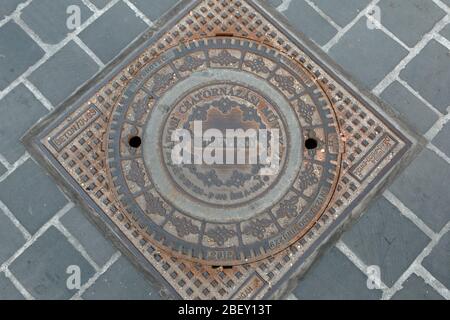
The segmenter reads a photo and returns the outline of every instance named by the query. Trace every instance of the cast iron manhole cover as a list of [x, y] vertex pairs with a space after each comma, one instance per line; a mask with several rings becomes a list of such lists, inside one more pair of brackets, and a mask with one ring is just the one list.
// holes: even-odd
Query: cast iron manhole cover
[[174, 296], [189, 299], [255, 299], [275, 297], [287, 286], [287, 280], [304, 268], [307, 260], [330, 235], [378, 185], [403, 157], [412, 144], [411, 139], [391, 125], [373, 102], [357, 93], [348, 81], [337, 76], [335, 70], [312, 48], [286, 28], [265, 5], [251, 1], [183, 1], [165, 20], [156, 32], [150, 31], [93, 83], [88, 85], [55, 114], [30, 133], [29, 140], [34, 154], [51, 166], [55, 174], [92, 213], [94, 218], [121, 243], [137, 262], [165, 285]]

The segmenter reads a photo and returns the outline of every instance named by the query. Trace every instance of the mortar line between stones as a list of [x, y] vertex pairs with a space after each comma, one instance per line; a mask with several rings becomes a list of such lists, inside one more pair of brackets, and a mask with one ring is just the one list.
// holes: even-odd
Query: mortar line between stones
[[0, 176], [0, 183], [4, 181], [5, 179], [30, 158], [29, 152], [25, 152], [13, 165], [9, 164], [5, 158], [1, 155], [0, 156], [0, 162], [7, 168], [7, 172]]
[[101, 60], [85, 43], [76, 35], [73, 39], [75, 43], [77, 43], [80, 48], [91, 58], [92, 58], [97, 65], [101, 68], [104, 68], [105, 66], [103, 62]]
[[326, 52], [328, 52], [333, 46], [337, 44], [342, 37], [347, 33], [347, 31], [357, 23], [361, 17], [365, 16], [369, 11], [372, 8], [376, 5], [377, 5], [380, 0], [372, 0], [364, 9], [359, 12], [353, 20], [344, 27], [340, 29], [336, 35], [326, 44], [322, 46], [322, 50]]
[[430, 141], [434, 139], [442, 129], [448, 122], [450, 119], [450, 113], [448, 113], [448, 114], [438, 119], [435, 123], [424, 135], [427, 140]]
[[38, 239], [52, 226], [54, 226], [54, 223], [67, 212], [74, 207], [73, 203], [69, 202], [62, 208], [50, 219], [33, 235], [27, 240], [23, 246], [16, 251], [13, 255], [0, 266], [0, 272], [5, 270], [27, 249]]
[[440, 0], [432, 0], [434, 3], [448, 14], [450, 14], [450, 6], [447, 5]]
[[133, 4], [128, 0], [122, 0], [135, 14], [135, 15], [143, 21], [149, 26], [153, 26], [153, 22], [140, 10]]
[[27, 88], [35, 97], [38, 101], [42, 103], [42, 104], [46, 109], [50, 111], [54, 110], [54, 107], [50, 101], [43, 95], [39, 89], [34, 86], [28, 79], [23, 79], [23, 83]]
[[425, 268], [421, 265], [419, 265], [414, 268], [414, 273], [420, 277], [429, 285], [447, 300], [450, 300], [450, 290], [448, 289], [438, 280]]
[[[431, 252], [437, 244], [444, 234], [450, 230], [450, 221], [442, 229], [442, 230], [433, 237], [429, 243], [416, 258], [394, 284], [391, 288], [387, 290], [383, 294], [384, 298], [389, 299], [397, 292], [402, 289], [403, 284], [416, 269], [420, 266], [422, 262]], [[433, 280], [425, 278], [423, 279], [430, 282], [429, 283], [435, 290], [439, 292], [438, 288], [437, 288], [429, 281]]]
[[[105, 12], [118, 2], [120, 0], [112, 0], [105, 8], [97, 11], [88, 19], [74, 32], [70, 34], [57, 45], [48, 46], [49, 51], [45, 53], [43, 57], [15, 80], [6, 88], [2, 91], [0, 91], [0, 100], [4, 98], [9, 93], [21, 83], [25, 85], [48, 110], [53, 110], [54, 107], [48, 100], [27, 78], [33, 72], [48, 60], [69, 42], [75, 38], [78, 38], [78, 34], [92, 23]], [[5, 166], [7, 172], [0, 176], [0, 182], [4, 181], [7, 177], [19, 167], [31, 156], [26, 152], [17, 162], [11, 165], [0, 153], [0, 163]], [[31, 0], [18, 6], [14, 12], [10, 15], [11, 19], [15, 15], [20, 16], [22, 10], [31, 3]], [[30, 33], [24, 29], [27, 34]], [[86, 48], [80, 47], [84, 50]]]
[[[12, 168], [12, 166], [6, 158], [1, 154], [0, 155], [0, 164], [2, 164], [7, 170], [8, 171]], [[8, 172], [7, 172], [2, 175], [6, 175]], [[1, 182], [1, 177], [3, 176], [0, 176], [0, 180]]]
[[[18, 250], [5, 262], [0, 266], [0, 272], [8, 272], [12, 275], [8, 268], [22, 253], [30, 247], [52, 226], [57, 228], [66, 238], [71, 244], [87, 261], [95, 270], [96, 274], [104, 270], [98, 266], [92, 259], [81, 244], [79, 242], [60, 222], [60, 219], [69, 211], [74, 207], [74, 203], [70, 202], [60, 210], [48, 221], [32, 236], [28, 239], [22, 247]], [[27, 294], [23, 291], [21, 291], [22, 294]], [[15, 285], [20, 283], [17, 281]], [[25, 288], [21, 287], [26, 291]], [[29, 297], [23, 295], [27, 298]], [[31, 295], [28, 296], [32, 297]]]
[[[368, 278], [369, 276], [367, 272], [368, 266], [368, 265], [363, 262], [357, 255], [357, 254], [352, 251], [343, 241], [344, 240], [340, 240], [335, 244], [336, 248], [340, 250], [362, 273]], [[380, 278], [380, 286], [378, 289], [382, 291], [384, 295], [384, 291], [388, 289], [388, 287]]]
[[383, 23], [372, 16], [371, 16], [367, 13], [366, 12], [365, 17], [366, 19], [375, 24], [376, 28], [379, 30], [380, 30], [386, 34], [386, 35], [399, 44], [406, 50], [409, 52], [411, 51], [411, 48], [402, 41], [393, 33], [382, 24]]
[[[407, 46], [388, 30], [377, 20], [367, 14], [371, 7], [377, 4], [378, 0], [369, 4], [365, 9], [361, 11], [359, 15], [343, 29], [348, 29], [346, 30], [341, 30], [342, 35], [355, 24], [356, 24], [360, 17], [365, 16], [372, 21], [376, 22], [380, 26], [382, 31], [394, 40], [400, 44], [411, 53], [416, 48], [417, 48], [424, 39], [427, 34], [431, 34], [430, 39], [424, 42], [422, 49], [432, 39], [439, 41], [444, 45], [448, 47], [450, 45], [450, 41], [449, 41], [437, 33], [445, 27], [446, 23], [441, 26], [438, 26], [439, 22], [447, 20], [448, 24], [448, 14], [435, 24], [431, 31], [424, 35], [421, 41], [414, 46], [412, 49]], [[442, 117], [442, 113], [434, 107], [404, 81], [399, 76], [400, 71], [390, 79], [387, 80], [390, 74], [387, 75], [373, 90], [373, 94], [380, 95], [393, 81], [397, 80], [409, 90], [414, 96], [420, 100], [434, 112]], [[449, 8], [444, 5], [446, 4], [437, 4], [448, 13], [450, 12]], [[322, 47], [323, 51], [327, 51], [332, 47], [328, 45], [333, 39], [329, 43]], [[379, 87], [384, 80], [386, 82], [383, 87]], [[399, 65], [390, 72], [394, 72]], [[434, 1], [437, 2], [441, 2], [438, 0]], [[447, 8], [442, 8], [443, 5]], [[416, 54], [420, 53], [421, 49]], [[403, 59], [406, 59], [409, 55], [408, 56]], [[411, 59], [415, 57], [411, 57]]]
[[[431, 239], [436, 239], [439, 235], [432, 230], [418, 217], [391, 192], [387, 190], [382, 194], [386, 199], [400, 211], [400, 213], [411, 221], [423, 232]], [[399, 279], [403, 276], [403, 281], [397, 286], [399, 292], [403, 286], [403, 284], [409, 277], [411, 275], [405, 272], [406, 274], [402, 275]], [[417, 265], [413, 265], [414, 261], [412, 264], [411, 273], [419, 266]], [[393, 293], [386, 292], [387, 296], [392, 297], [396, 291]], [[434, 287], [433, 285], [433, 289], [438, 290]], [[395, 284], [391, 289], [394, 288]]]
[[[394, 80], [392, 81], [397, 81], [406, 88], [409, 92], [423, 103], [432, 111], [440, 117], [444, 116], [443, 115], [440, 111], [433, 106], [433, 105], [420, 95], [420, 93], [418, 92], [408, 84], [405, 80], [401, 79], [399, 75], [396, 76], [398, 77]], [[383, 92], [385, 88], [386, 89], [385, 87], [383, 90]]]
[[291, 2], [293, 1], [291, 0], [282, 0], [282, 3], [277, 7], [275, 8], [279, 11], [282, 12], [286, 11], [289, 7]]
[[413, 223], [426, 235], [431, 239], [437, 235], [432, 229], [428, 227], [424, 221], [423, 221], [399, 199], [389, 190], [385, 190], [382, 195], [394, 206], [399, 210], [400, 214], [407, 218]]
[[413, 60], [422, 50], [435, 36], [438, 33], [449, 23], [450, 19], [448, 14], [438, 21], [430, 31], [424, 35], [420, 41], [411, 49], [407, 56], [403, 58], [391, 72], [386, 75], [384, 79], [377, 84], [372, 91], [376, 95], [380, 95], [383, 90], [399, 77], [400, 72], [405, 68], [407, 64]]
[[88, 262], [95, 270], [97, 273], [100, 269], [100, 267], [95, 263], [81, 243], [66, 229], [59, 220], [55, 221], [54, 225], [67, 239], [71, 244]]
[[70, 300], [77, 300], [82, 299], [82, 296], [88, 288], [89, 289], [97, 280], [97, 279], [107, 271], [121, 256], [121, 254], [118, 250], [116, 253], [112, 255], [110, 259], [106, 262], [104, 266], [99, 269], [87, 282], [83, 284], [77, 293], [70, 298]]
[[81, 0], [83, 4], [87, 7], [94, 13], [98, 12], [98, 10], [95, 5], [94, 5], [88, 0]]
[[19, 292], [26, 300], [35, 300], [35, 299], [29, 292], [20, 282], [7, 267], [3, 272], [4, 272], [5, 276], [9, 279], [14, 286]]
[[16, 8], [10, 15], [6, 16], [1, 20], [0, 21], [0, 28], [8, 22], [12, 20], [14, 16], [15, 16], [25, 8], [33, 1], [31, 0], [29, 0], [25, 2], [18, 5]]
[[2, 91], [0, 93], [0, 99], [1, 99], [14, 89], [19, 84], [30, 75], [37, 69], [54, 55], [62, 48], [68, 43], [76, 36], [80, 33], [108, 10], [120, 0], [111, 0], [106, 7], [98, 11], [92, 15], [78, 28], [59, 43], [50, 47], [49, 46], [49, 51], [45, 53], [43, 57], [37, 62], [33, 65], [28, 68], [25, 72], [12, 82]]
[[427, 148], [432, 151], [438, 156], [448, 163], [449, 165], [450, 163], [450, 158], [443, 152], [433, 144], [430, 141], [427, 145]]
[[18, 280], [12, 273], [9, 269], [9, 266], [27, 249], [43, 234], [47, 231], [50, 226], [52, 226], [54, 219], [58, 219], [62, 216], [74, 206], [73, 203], [68, 203], [60, 210], [48, 221], [32, 236], [26, 241], [24, 245], [20, 248], [5, 262], [0, 266], [0, 272], [4, 272], [6, 276], [10, 279], [13, 284], [25, 298], [30, 300], [34, 298], [23, 286]]
[[449, 40], [441, 35], [440, 34], [436, 34], [434, 37], [434, 39], [440, 43], [440, 44], [444, 46], [448, 49], [450, 50], [450, 40]]
[[14, 22], [20, 26], [25, 33], [33, 39], [33, 41], [37, 43], [43, 50], [46, 53], [50, 52], [53, 45], [50, 45], [46, 43], [22, 20], [20, 16], [21, 12], [20, 11], [17, 15], [12, 18]]
[[313, 1], [309, 0], [305, 0], [306, 3], [312, 8], [323, 18], [338, 31], [342, 29], [342, 27], [337, 24], [334, 20], [320, 9]]
[[14, 215], [4, 203], [0, 199], [0, 209], [10, 220], [14, 225], [22, 234], [25, 240], [29, 240], [31, 237], [31, 235], [26, 229]]

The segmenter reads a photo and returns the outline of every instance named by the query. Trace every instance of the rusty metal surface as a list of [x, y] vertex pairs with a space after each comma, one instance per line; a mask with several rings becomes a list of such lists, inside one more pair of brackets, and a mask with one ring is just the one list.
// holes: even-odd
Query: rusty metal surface
[[[122, 205], [137, 223], [146, 229], [145, 239], [182, 257], [191, 258], [213, 265], [234, 265], [255, 261], [284, 249], [303, 235], [318, 219], [327, 205], [336, 186], [341, 152], [337, 120], [324, 93], [303, 69], [290, 67], [288, 57], [274, 51], [270, 47], [248, 40], [216, 37], [212, 42], [200, 40], [184, 43], [164, 52], [158, 59], [164, 61], [162, 68], [142, 68], [123, 91], [124, 95], [113, 112], [113, 120], [108, 130], [108, 170]], [[276, 175], [259, 176], [257, 165], [235, 166], [186, 165], [182, 166], [171, 166], [169, 144], [172, 131], [179, 128], [190, 128], [195, 120], [203, 122], [203, 129], [222, 127], [227, 128], [280, 128], [280, 139], [284, 142], [280, 151], [281, 167]], [[309, 150], [301, 147], [308, 138], [318, 139], [318, 148]], [[135, 148], [128, 143], [131, 137], [142, 137], [142, 147]]]
[[[402, 157], [411, 142], [314, 57], [308, 55], [309, 50], [295, 40], [290, 32], [274, 20], [262, 4], [246, 1], [203, 0], [186, 2], [161, 29], [126, 57], [101, 81], [60, 114], [54, 116], [42, 126], [32, 140], [33, 145], [89, 208], [130, 252], [142, 266], [165, 284], [175, 297], [190, 299], [256, 299], [272, 297], [305, 262], [353, 209]], [[231, 168], [196, 166], [171, 167], [168, 160], [167, 143], [171, 131], [177, 128], [190, 128], [194, 120], [202, 120], [205, 127], [279, 128], [282, 139], [280, 169], [276, 175], [266, 177], [256, 176], [254, 166], [246, 165]], [[310, 140], [318, 145], [306, 148]]]

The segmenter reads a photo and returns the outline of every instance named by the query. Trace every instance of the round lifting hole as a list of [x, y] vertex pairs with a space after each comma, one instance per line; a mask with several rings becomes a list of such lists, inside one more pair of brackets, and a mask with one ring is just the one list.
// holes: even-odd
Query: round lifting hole
[[305, 142], [305, 145], [306, 149], [310, 150], [315, 149], [317, 148], [318, 144], [317, 140], [312, 138], [308, 138]]
[[142, 142], [140, 137], [136, 136], [134, 136], [129, 139], [129, 145], [133, 148], [138, 148], [140, 147]]

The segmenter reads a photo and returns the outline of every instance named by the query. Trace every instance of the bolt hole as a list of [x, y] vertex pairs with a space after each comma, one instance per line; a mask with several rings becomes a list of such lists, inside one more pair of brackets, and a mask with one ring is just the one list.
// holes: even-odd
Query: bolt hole
[[310, 150], [315, 149], [317, 148], [318, 144], [317, 140], [312, 138], [308, 138], [305, 142], [305, 145], [306, 149]]
[[129, 145], [133, 148], [138, 148], [140, 147], [142, 142], [140, 137], [136, 136], [134, 136], [129, 139]]

